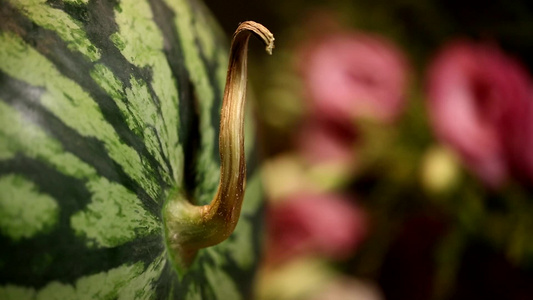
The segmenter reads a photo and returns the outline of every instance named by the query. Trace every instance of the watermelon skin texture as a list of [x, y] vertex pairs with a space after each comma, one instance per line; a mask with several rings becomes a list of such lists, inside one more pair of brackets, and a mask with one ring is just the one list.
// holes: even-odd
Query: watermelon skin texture
[[215, 194], [220, 176], [218, 147], [219, 115], [227, 67], [228, 44], [202, 3], [192, 0], [132, 0], [112, 1], [90, 0], [0, 0], [0, 158], [0, 299], [249, 299], [259, 253], [262, 222], [261, 186], [253, 154], [255, 142], [250, 117], [246, 122], [246, 148], [248, 163], [246, 193], [239, 223], [231, 237], [221, 244], [201, 250], [188, 270], [184, 271], [171, 260], [166, 245], [162, 209], [168, 198], [177, 193], [185, 194], [198, 205], [208, 204]]

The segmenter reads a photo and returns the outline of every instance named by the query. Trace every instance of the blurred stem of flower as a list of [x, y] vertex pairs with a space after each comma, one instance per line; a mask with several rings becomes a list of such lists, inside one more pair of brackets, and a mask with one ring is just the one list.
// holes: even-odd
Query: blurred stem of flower
[[459, 228], [452, 228], [444, 238], [440, 242], [436, 255], [436, 266], [435, 287], [433, 293], [433, 299], [438, 300], [449, 298], [455, 284], [456, 277], [460, 266], [462, 254], [467, 242], [467, 237], [463, 231]]

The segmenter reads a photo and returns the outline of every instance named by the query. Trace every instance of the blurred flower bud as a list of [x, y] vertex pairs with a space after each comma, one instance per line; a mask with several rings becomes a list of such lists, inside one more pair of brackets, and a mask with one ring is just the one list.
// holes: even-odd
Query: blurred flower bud
[[428, 190], [435, 193], [438, 193], [447, 191], [457, 183], [459, 175], [458, 163], [452, 153], [443, 147], [433, 147], [427, 151], [423, 158], [422, 165], [421, 176], [423, 186]]
[[324, 260], [317, 257], [306, 256], [302, 256], [293, 259], [284, 264], [278, 265], [274, 268], [262, 268], [259, 272], [255, 290], [256, 294], [254, 299], [265, 300], [288, 300], [305, 299], [317, 294], [335, 282], [339, 276], [333, 268]]
[[343, 196], [331, 194], [297, 194], [283, 201], [277, 202], [271, 207], [268, 215], [269, 235], [267, 246], [267, 263], [275, 264], [296, 256], [306, 254], [318, 255], [334, 259], [340, 259], [345, 258], [352, 253], [362, 240], [366, 232], [366, 218], [364, 212]]
[[385, 299], [378, 287], [374, 284], [353, 278], [347, 277], [341, 277], [330, 283], [321, 291], [317, 293], [307, 300], [380, 300]]
[[428, 82], [429, 110], [433, 125], [439, 138], [457, 152], [464, 163], [488, 185], [494, 187], [501, 185], [508, 175], [513, 165], [529, 162], [530, 167], [533, 166], [533, 151], [531, 151], [533, 127], [532, 102], [530, 82], [527, 73], [513, 60], [507, 57], [496, 48], [485, 45], [479, 45], [466, 42], [457, 42], [449, 45], [437, 56], [430, 69]]
[[318, 192], [322, 189], [308, 177], [309, 171], [302, 162], [300, 158], [295, 155], [286, 154], [284, 155], [279, 155], [266, 161], [262, 169], [263, 175], [263, 184], [268, 198], [272, 201], [282, 201], [291, 195], [303, 190], [310, 192]]
[[310, 101], [311, 107], [314, 113], [334, 120], [352, 120], [356, 118], [369, 118], [373, 120], [386, 122], [391, 121], [398, 116], [404, 105], [404, 96], [407, 82], [406, 73], [407, 67], [402, 53], [388, 41], [378, 37], [360, 33], [340, 32], [325, 33], [318, 37], [311, 40], [302, 47], [299, 57], [299, 66], [303, 79], [306, 96]]

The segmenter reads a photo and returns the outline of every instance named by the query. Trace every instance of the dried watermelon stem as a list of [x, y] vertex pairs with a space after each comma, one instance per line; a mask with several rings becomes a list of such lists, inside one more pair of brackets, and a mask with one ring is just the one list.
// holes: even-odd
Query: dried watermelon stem
[[245, 191], [246, 177], [246, 169], [244, 143], [244, 109], [246, 98], [247, 76], [247, 54], [249, 38], [252, 34], [258, 37], [266, 46], [266, 50], [270, 55], [274, 46], [274, 38], [271, 32], [261, 24], [251, 21], [240, 23], [234, 35], [231, 46], [228, 69], [221, 113], [219, 144], [219, 150], [221, 161], [220, 181], [216, 195], [209, 205], [201, 206], [196, 206], [184, 201], [176, 200], [166, 205], [165, 218], [169, 243], [175, 257], [183, 265], [189, 265], [199, 249], [215, 245], [227, 239], [234, 230], [238, 222]]

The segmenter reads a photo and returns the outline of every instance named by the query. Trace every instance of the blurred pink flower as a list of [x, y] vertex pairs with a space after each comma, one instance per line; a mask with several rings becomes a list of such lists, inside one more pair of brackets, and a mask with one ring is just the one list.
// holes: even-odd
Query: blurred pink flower
[[[515, 75], [521, 75], [523, 81], [527, 80], [522, 88], [513, 95], [515, 100], [509, 103], [508, 112], [503, 116], [502, 125], [500, 128], [500, 134], [503, 141], [508, 162], [512, 173], [519, 179], [533, 186], [533, 91], [531, 88], [531, 82], [524, 70], [523, 73]], [[518, 81], [518, 78], [513, 79]]]
[[300, 129], [299, 135], [297, 139], [299, 150], [308, 161], [314, 163], [324, 163], [343, 164], [348, 165], [352, 163], [355, 157], [356, 144], [358, 135], [355, 125], [349, 122], [347, 124], [330, 120], [322, 120], [319, 118], [309, 118], [306, 122]]
[[533, 129], [533, 102], [530, 80], [527, 74], [518, 63], [506, 56], [494, 47], [461, 41], [450, 44], [437, 56], [430, 69], [428, 82], [429, 112], [438, 137], [456, 151], [467, 166], [489, 185], [495, 187], [501, 184], [509, 174], [512, 168], [525, 168], [527, 173], [533, 171], [533, 141], [532, 137]]
[[398, 116], [404, 105], [404, 97], [407, 81], [407, 65], [401, 52], [389, 42], [381, 38], [361, 33], [339, 32], [325, 33], [316, 38], [311, 40], [302, 47], [299, 57], [299, 68], [303, 78], [305, 90], [309, 99], [313, 113], [329, 118], [351, 120], [362, 117], [384, 122], [392, 121]]
[[345, 258], [355, 250], [366, 234], [366, 217], [363, 211], [343, 196], [331, 194], [297, 194], [283, 201], [273, 204], [268, 214], [269, 228], [267, 255], [267, 262], [275, 264], [284, 261], [289, 258], [304, 254], [314, 254], [336, 259]]

